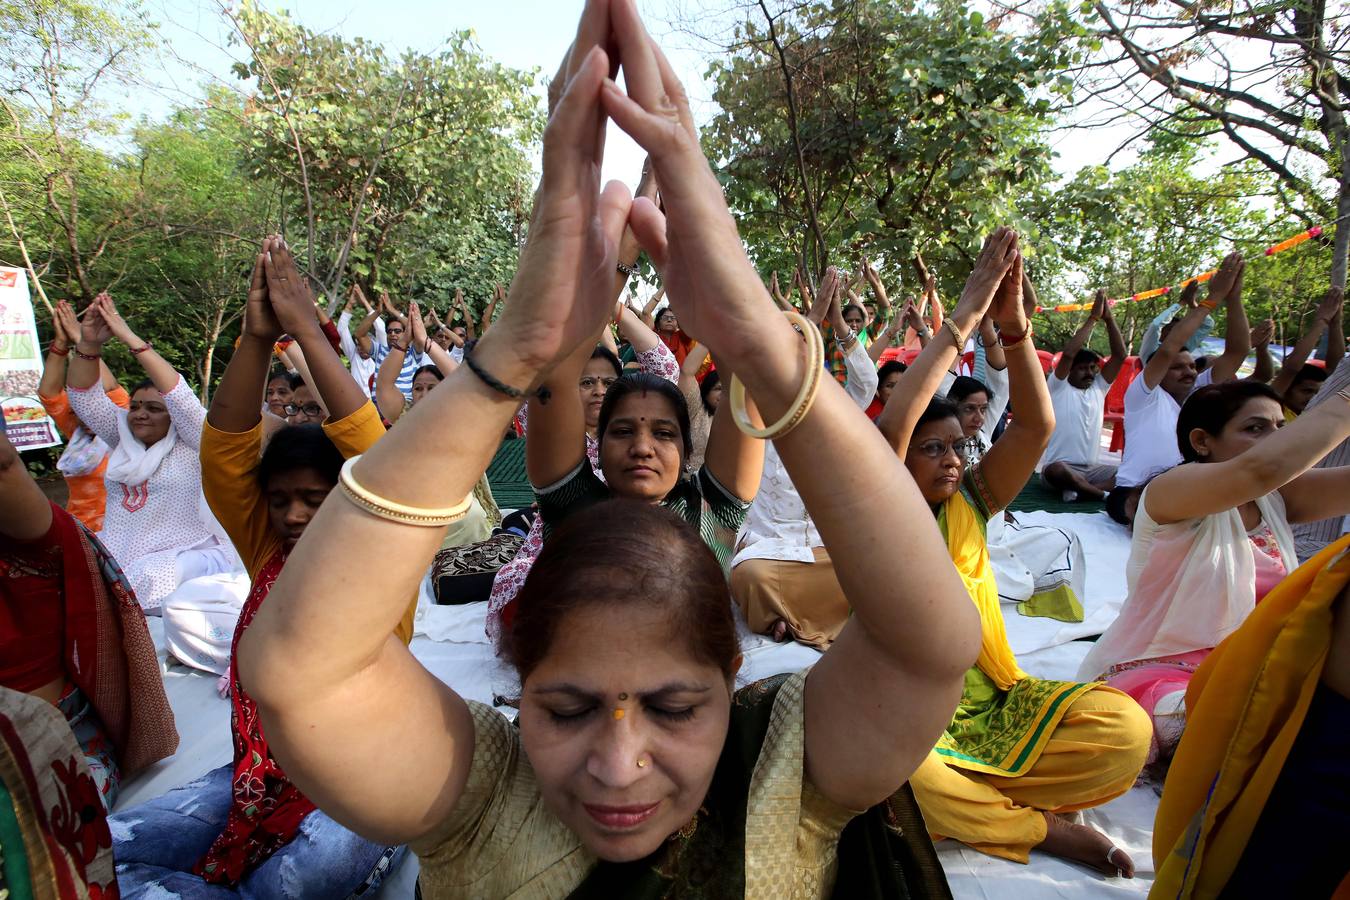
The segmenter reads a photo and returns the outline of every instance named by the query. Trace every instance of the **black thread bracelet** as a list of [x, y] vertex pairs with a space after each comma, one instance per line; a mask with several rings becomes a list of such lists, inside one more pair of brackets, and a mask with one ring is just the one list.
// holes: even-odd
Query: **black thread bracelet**
[[490, 388], [513, 399], [524, 400], [532, 395], [537, 396], [541, 403], [546, 403], [551, 395], [547, 388], [542, 387], [534, 392], [527, 392], [503, 383], [484, 369], [473, 357], [472, 353], [466, 353], [463, 357], [464, 362], [471, 372]]

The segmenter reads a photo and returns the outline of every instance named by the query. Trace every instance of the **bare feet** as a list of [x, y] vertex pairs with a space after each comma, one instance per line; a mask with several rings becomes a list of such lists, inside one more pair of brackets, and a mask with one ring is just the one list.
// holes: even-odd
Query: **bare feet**
[[772, 625], [768, 633], [772, 640], [779, 643], [785, 642], [789, 636], [789, 631], [787, 623], [782, 619], [777, 619]]
[[1048, 853], [1086, 865], [1106, 875], [1133, 878], [1135, 870], [1133, 862], [1124, 851], [1114, 846], [1106, 835], [1090, 827], [1073, 823], [1053, 813], [1044, 812], [1047, 825], [1047, 837], [1037, 848]]

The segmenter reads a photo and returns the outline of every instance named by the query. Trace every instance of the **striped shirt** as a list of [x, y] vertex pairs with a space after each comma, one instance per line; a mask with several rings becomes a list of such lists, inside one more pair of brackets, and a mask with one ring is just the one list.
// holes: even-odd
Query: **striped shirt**
[[[1293, 525], [1297, 553], [1300, 563], [1305, 561], [1339, 538], [1346, 530], [1346, 518], [1337, 517]], [[1350, 388], [1350, 361], [1344, 360], [1325, 381], [1319, 391], [1308, 404], [1305, 411], [1336, 396], [1339, 391]], [[1318, 463], [1315, 468], [1332, 468], [1350, 465], [1350, 438], [1340, 444]]]
[[[430, 359], [409, 347], [406, 353], [402, 367], [396, 380], [396, 384], [401, 393], [407, 398], [411, 399], [412, 383], [415, 372], [422, 366], [430, 363]], [[373, 351], [372, 357], [377, 367], [381, 365], [389, 352], [389, 346], [387, 340], [376, 343], [373, 339], [372, 344]]]

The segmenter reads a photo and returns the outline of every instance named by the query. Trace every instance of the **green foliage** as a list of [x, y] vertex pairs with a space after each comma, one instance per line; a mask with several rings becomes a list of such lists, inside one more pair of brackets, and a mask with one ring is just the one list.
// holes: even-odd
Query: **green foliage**
[[[1250, 321], [1275, 318], [1280, 333], [1299, 333], [1303, 315], [1314, 305], [1327, 285], [1328, 252], [1312, 243], [1280, 256], [1264, 258], [1264, 247], [1305, 227], [1291, 219], [1269, 211], [1260, 201], [1270, 193], [1271, 176], [1252, 162], [1226, 166], [1210, 174], [1198, 174], [1210, 167], [1211, 144], [1200, 138], [1181, 140], [1170, 138], [1152, 142], [1136, 164], [1113, 173], [1102, 166], [1086, 167], [1056, 191], [1032, 198], [1021, 207], [1025, 218], [1033, 224], [1027, 239], [1033, 254], [1031, 266], [1045, 306], [1086, 301], [1099, 286], [1116, 298], [1175, 283], [1216, 265], [1223, 256], [1237, 248], [1249, 257], [1243, 292]], [[1150, 319], [1175, 298], [1165, 297], [1115, 307], [1123, 332], [1136, 343]], [[1078, 325], [1085, 313], [1046, 314], [1038, 321], [1039, 339], [1047, 346], [1059, 345]]]
[[[778, 53], [762, 19], [746, 23], [738, 33], [739, 49], [710, 68], [721, 110], [704, 136], [752, 251], [762, 268], [789, 269], [800, 259], [817, 275], [830, 260], [849, 266], [864, 247], [890, 261], [888, 279], [893, 280], [916, 249], [935, 262], [944, 293], [958, 290], [979, 236], [994, 225], [1015, 219], [1015, 199], [1035, 191], [1051, 177], [1051, 153], [1040, 133], [1052, 117], [1051, 97], [1068, 91], [1068, 81], [1056, 75], [1076, 58], [1076, 28], [1060, 6], [1051, 5], [1028, 33], [1014, 34], [989, 24], [960, 0], [928, 2], [837, 1], [808, 3], [778, 17], [773, 26], [796, 91], [799, 142], [808, 190], [804, 190], [789, 122], [787, 95]], [[807, 226], [810, 206], [816, 207], [825, 247], [820, 253]]]
[[[335, 306], [348, 273], [368, 288], [435, 288], [441, 301], [449, 278], [495, 271], [500, 276], [514, 269], [515, 240], [529, 204], [531, 168], [525, 149], [542, 134], [542, 117], [532, 90], [534, 74], [505, 68], [483, 57], [464, 32], [452, 35], [442, 50], [428, 55], [409, 53], [393, 59], [379, 45], [312, 31], [248, 2], [236, 17], [240, 39], [252, 52], [250, 63], [236, 66], [236, 74], [253, 82], [254, 90], [247, 109], [246, 159], [253, 175], [274, 180], [282, 187], [284, 231], [301, 252], [313, 283]], [[485, 266], [468, 259], [487, 247], [504, 255]], [[454, 255], [428, 260], [429, 249]], [[474, 234], [473, 245], [454, 233]]]

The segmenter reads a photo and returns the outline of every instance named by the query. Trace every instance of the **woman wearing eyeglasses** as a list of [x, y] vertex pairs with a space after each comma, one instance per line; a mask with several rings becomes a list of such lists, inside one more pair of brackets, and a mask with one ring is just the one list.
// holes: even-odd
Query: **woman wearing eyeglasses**
[[[1142, 766], [1149, 746], [1150, 723], [1128, 696], [1099, 684], [1081, 684], [1034, 679], [1020, 670], [1007, 639], [985, 532], [988, 520], [1015, 498], [1031, 475], [1054, 427], [1053, 411], [1022, 301], [1022, 262], [1016, 233], [1001, 227], [985, 243], [957, 307], [902, 378], [877, 423], [902, 458], [934, 514], [956, 568], [980, 613], [982, 638], [978, 663], [967, 672], [960, 704], [950, 726], [911, 780], [931, 834], [956, 839], [988, 854], [1025, 863], [1032, 848], [1080, 862], [1104, 873], [1131, 877], [1135, 868], [1128, 855], [1097, 830], [1062, 819], [1058, 814], [1101, 805], [1129, 790]], [[995, 324], [1007, 359], [1010, 397], [1018, 415], [975, 467], [966, 467], [967, 437], [957, 405], [933, 392], [987, 309]]]

